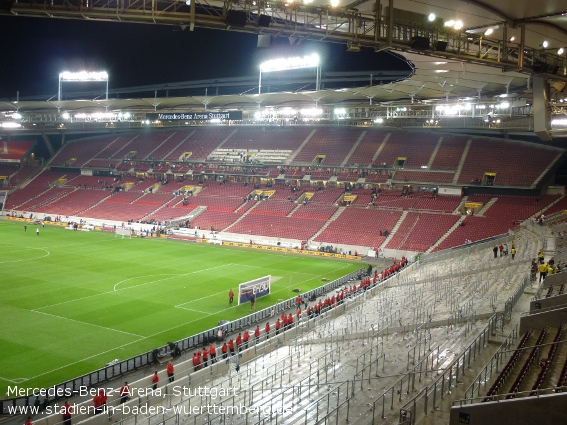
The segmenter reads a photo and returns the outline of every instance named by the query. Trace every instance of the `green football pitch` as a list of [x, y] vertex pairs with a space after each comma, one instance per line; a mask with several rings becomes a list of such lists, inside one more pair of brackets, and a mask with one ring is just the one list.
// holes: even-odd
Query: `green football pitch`
[[303, 292], [323, 284], [322, 278], [333, 280], [363, 266], [359, 263], [270, 252], [161, 239], [124, 239], [108, 233], [75, 231], [49, 226], [40, 229], [39, 237], [31, 224], [24, 233], [24, 224], [0, 220], [0, 348], [0, 376], [1, 394], [5, 394], [8, 386], [29, 387], [47, 387], [98, 369], [114, 359], [125, 359], [214, 327], [221, 320], [232, 320], [249, 314], [249, 305], [229, 306], [228, 291], [232, 288], [236, 293], [239, 283], [272, 274], [271, 294], [257, 300], [257, 311], [294, 295], [289, 288], [299, 288]]

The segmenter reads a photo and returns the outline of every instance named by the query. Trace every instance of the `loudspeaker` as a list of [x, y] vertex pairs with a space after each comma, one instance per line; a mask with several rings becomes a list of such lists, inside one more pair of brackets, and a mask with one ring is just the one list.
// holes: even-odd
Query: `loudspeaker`
[[9, 0], [0, 0], [0, 11], [5, 12], [10, 12], [13, 4], [13, 2]]
[[549, 66], [547, 63], [541, 62], [534, 62], [533, 67], [533, 71], [539, 73], [544, 73], [548, 71]]
[[261, 27], [267, 27], [270, 25], [271, 21], [271, 16], [260, 14], [258, 18], [258, 26]]
[[257, 46], [259, 48], [263, 48], [270, 47], [272, 43], [272, 39], [271, 35], [267, 34], [260, 34], [258, 35]]
[[226, 19], [226, 24], [230, 26], [237, 26], [244, 27], [246, 24], [247, 20], [247, 16], [245, 11], [237, 10], [229, 10]]
[[446, 47], [447, 49], [448, 42], [439, 40], [434, 43], [434, 49], [437, 51], [443, 52], [446, 51]]
[[425, 50], [429, 49], [429, 38], [425, 37], [417, 36], [415, 36], [411, 38], [410, 47], [416, 49], [421, 50]]

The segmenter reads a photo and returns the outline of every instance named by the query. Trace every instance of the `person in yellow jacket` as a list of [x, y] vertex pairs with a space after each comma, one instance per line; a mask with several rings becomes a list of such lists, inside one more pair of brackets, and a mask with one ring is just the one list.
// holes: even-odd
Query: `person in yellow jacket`
[[539, 266], [539, 274], [540, 272], [539, 282], [541, 283], [544, 278], [545, 280], [545, 278], [547, 274], [548, 268], [547, 264], [543, 263], [542, 262]]
[[547, 267], [548, 276], [549, 275], [554, 273], [554, 267], [550, 264], [548, 262]]

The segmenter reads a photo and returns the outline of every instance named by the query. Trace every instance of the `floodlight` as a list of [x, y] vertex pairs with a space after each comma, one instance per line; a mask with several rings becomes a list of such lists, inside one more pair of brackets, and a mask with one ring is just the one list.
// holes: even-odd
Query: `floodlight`
[[17, 113], [14, 113], [10, 116], [14, 119], [20, 119], [22, 118], [21, 114], [20, 114], [16, 112]]
[[85, 71], [76, 72], [64, 71], [59, 74], [58, 101], [61, 101], [62, 89], [62, 82], [66, 81], [69, 82], [106, 82], [106, 100], [108, 100], [108, 89], [109, 77], [106, 71], [93, 72]]
[[60, 81], [108, 81], [108, 74], [106, 71], [96, 72], [89, 72], [87, 71], [73, 72], [66, 71], [59, 74]]
[[317, 67], [319, 64], [319, 57], [316, 53], [311, 55], [302, 57], [298, 57], [275, 59], [265, 62], [260, 65], [260, 69], [262, 72], [277, 71], [292, 69], [308, 68], [313, 67]]
[[315, 90], [319, 91], [320, 73], [320, 58], [316, 53], [302, 57], [296, 57], [275, 59], [261, 63], [260, 65], [259, 80], [259, 94], [261, 94], [262, 80], [262, 73], [267, 72], [289, 70], [307, 68], [316, 68], [316, 83]]
[[436, 17], [436, 16], [434, 13], [430, 13], [428, 16], [428, 20], [431, 22], [435, 21]]
[[281, 115], [286, 116], [292, 116], [296, 114], [296, 112], [293, 108], [289, 107], [285, 107], [287, 108], [284, 108], [279, 111]]
[[492, 28], [488, 28], [484, 33], [485, 36], [487, 36], [491, 35], [494, 31]]
[[547, 48], [549, 44], [547, 40], [545, 40], [544, 42], [543, 40], [542, 46], [543, 48]]
[[63, 120], [64, 119], [68, 119], [70, 118], [70, 114], [68, 112], [64, 112], [62, 115]]
[[445, 26], [449, 27], [453, 27], [455, 25], [455, 21], [453, 20], [448, 20], [450, 21], [446, 21], [444, 25]]
[[21, 124], [14, 122], [4, 122], [0, 124], [0, 126], [3, 128], [20, 128], [21, 126]]
[[301, 110], [301, 114], [307, 116], [319, 116], [323, 114], [323, 110], [318, 108], [312, 108], [310, 109], [303, 109]]
[[511, 42], [515, 41], [515, 36], [511, 36], [513, 37], [510, 37], [509, 42]]
[[331, 7], [337, 7], [339, 4], [339, 0], [331, 0]]
[[564, 47], [563, 49], [562, 47], [558, 49], [557, 54], [558, 55], [560, 55], [564, 53]]
[[457, 20], [459, 21], [456, 21], [454, 25], [454, 29], [458, 30], [462, 29], [464, 24], [463, 23], [461, 20]]

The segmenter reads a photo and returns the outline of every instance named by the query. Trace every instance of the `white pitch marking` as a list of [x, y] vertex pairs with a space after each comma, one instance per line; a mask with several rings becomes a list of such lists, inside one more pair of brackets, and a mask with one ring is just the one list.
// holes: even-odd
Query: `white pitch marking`
[[0, 262], [0, 264], [13, 263], [24, 262], [29, 261], [33, 261], [37, 260], [50, 256], [50, 252], [46, 249], [42, 248], [28, 248], [26, 249], [35, 250], [41, 250], [46, 252], [46, 254], [39, 257], [33, 258], [24, 259], [16, 260], [12, 260], [4, 261]]
[[96, 327], [111, 331], [127, 334], [133, 336], [140, 338], [144, 338], [143, 336], [124, 331], [119, 330], [111, 328], [82, 321], [65, 317], [52, 314], [38, 311], [36, 310], [31, 310], [32, 312], [40, 314], [46, 315], [60, 319], [68, 320], [82, 324]]

